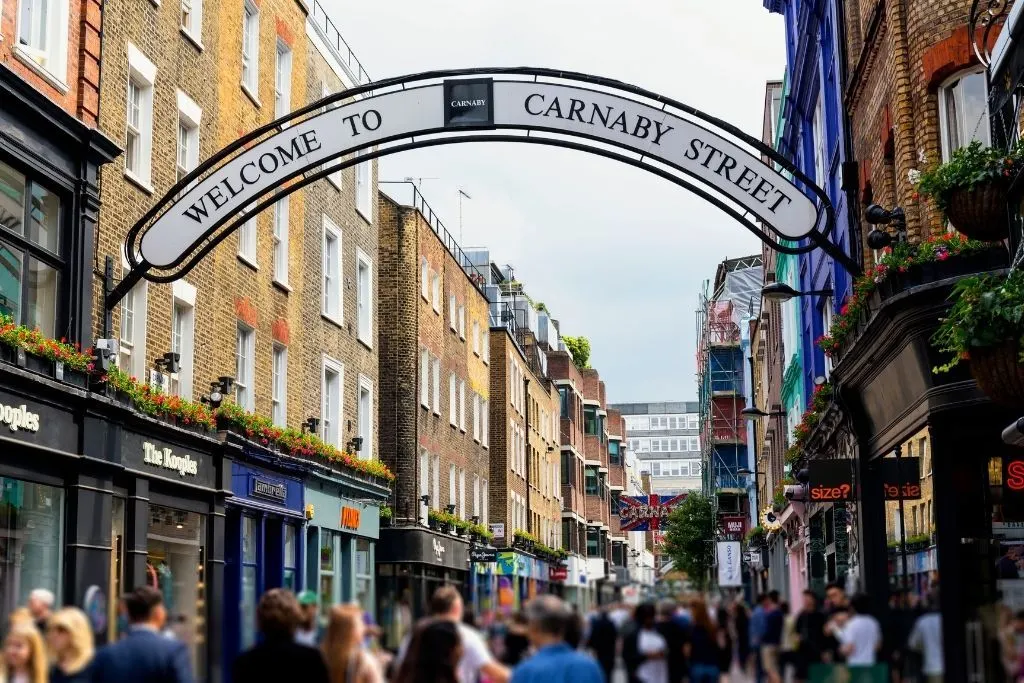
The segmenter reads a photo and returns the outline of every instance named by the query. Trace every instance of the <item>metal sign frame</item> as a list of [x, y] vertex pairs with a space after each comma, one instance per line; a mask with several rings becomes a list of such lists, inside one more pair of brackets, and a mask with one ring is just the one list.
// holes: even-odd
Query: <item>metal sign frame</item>
[[[678, 185], [721, 209], [777, 252], [802, 255], [819, 247], [850, 272], [859, 273], [859, 265], [829, 238], [835, 224], [835, 212], [827, 195], [790, 161], [765, 144], [728, 123], [681, 102], [624, 82], [586, 74], [543, 68], [516, 67], [437, 70], [376, 81], [325, 97], [255, 129], [224, 147], [178, 182], [130, 228], [123, 247], [131, 269], [115, 287], [108, 283], [104, 307], [110, 312], [140, 279], [167, 283], [181, 278], [250, 217], [302, 187], [355, 164], [412, 149], [469, 142], [509, 142], [555, 146], [591, 153], [642, 169]], [[781, 177], [802, 201], [809, 199], [815, 209], [814, 223], [804, 235], [786, 234], [727, 194], [727, 184], [709, 180], [693, 169], [658, 156], [650, 147], [554, 125], [490, 122], [480, 125], [439, 126], [398, 130], [372, 141], [349, 145], [306, 164], [293, 146], [291, 151], [300, 160], [271, 187], [255, 190], [203, 229], [188, 246], [173, 250], [176, 255], [158, 266], [146, 261], [140, 246], [155, 224], [170, 233], [162, 219], [172, 209], [186, 204], [191, 193], [253, 148], [283, 137], [337, 108], [371, 104], [375, 98], [434, 87], [448, 92], [453, 78], [512, 89], [518, 83], [590, 93], [595, 100], [616, 101], [646, 112], [661, 112], [666, 120], [683, 121], [691, 130], [698, 130], [740, 157], [734, 161], [766, 166], [776, 182]], [[725, 168], [725, 178], [759, 201], [760, 184], [752, 193], [728, 176], [734, 166]], [[642, 139], [638, 128], [631, 134], [647, 142], [647, 129]], [[653, 117], [640, 117], [658, 126]], [[568, 112], [571, 127], [575, 111]], [[703, 167], [709, 170], [710, 153]], [[723, 161], [716, 172], [721, 177]]]

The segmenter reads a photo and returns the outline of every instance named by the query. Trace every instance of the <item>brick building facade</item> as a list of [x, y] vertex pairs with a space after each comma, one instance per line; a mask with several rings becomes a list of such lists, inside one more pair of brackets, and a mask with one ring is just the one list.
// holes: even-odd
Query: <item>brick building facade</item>
[[587, 523], [586, 510], [583, 417], [583, 379], [567, 351], [559, 351], [548, 354], [549, 373], [558, 389], [560, 397], [560, 438], [562, 501], [562, 546], [571, 553], [582, 556], [587, 555], [586, 536]]

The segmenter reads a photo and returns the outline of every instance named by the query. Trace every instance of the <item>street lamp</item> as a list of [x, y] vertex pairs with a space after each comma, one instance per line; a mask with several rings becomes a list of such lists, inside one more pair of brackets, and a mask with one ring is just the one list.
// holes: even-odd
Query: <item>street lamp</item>
[[774, 282], [766, 284], [762, 288], [761, 293], [764, 298], [774, 301], [780, 302], [784, 302], [797, 297], [820, 295], [821, 296], [829, 296], [833, 294], [833, 288], [826, 288], [819, 290], [799, 291], [782, 282]]
[[778, 417], [785, 416], [786, 412], [781, 410], [775, 411], [769, 411], [767, 412], [760, 409], [755, 406], [750, 406], [741, 410], [741, 414], [748, 419], [757, 419], [763, 417]]
[[755, 476], [760, 475], [764, 475], [767, 473], [760, 471], [752, 470], [748, 468], [744, 467], [737, 470], [737, 476]]
[[907, 241], [907, 235], [905, 213], [901, 206], [888, 210], [876, 204], [871, 204], [865, 211], [865, 221], [873, 226], [867, 237], [867, 243], [870, 248], [876, 250], [890, 246], [895, 238], [886, 230], [878, 229], [878, 225], [891, 225], [896, 229], [895, 242], [899, 243]]

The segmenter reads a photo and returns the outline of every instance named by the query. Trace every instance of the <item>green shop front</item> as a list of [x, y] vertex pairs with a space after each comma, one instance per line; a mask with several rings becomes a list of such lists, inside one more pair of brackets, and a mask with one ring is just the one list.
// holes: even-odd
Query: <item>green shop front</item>
[[306, 533], [306, 587], [316, 592], [320, 601], [321, 619], [325, 617], [330, 607], [335, 604], [354, 602], [375, 616], [375, 558], [380, 526], [379, 508], [387, 499], [390, 490], [384, 485], [344, 473], [314, 470], [307, 475], [305, 483], [305, 512], [308, 522]]

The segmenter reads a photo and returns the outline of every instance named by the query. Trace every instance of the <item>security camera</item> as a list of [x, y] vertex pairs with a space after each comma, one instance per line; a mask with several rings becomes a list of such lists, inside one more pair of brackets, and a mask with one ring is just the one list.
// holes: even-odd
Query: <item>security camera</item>
[[1005, 444], [1017, 447], [1024, 447], [1024, 416], [1016, 420], [1008, 426], [1002, 432], [1002, 439]]

